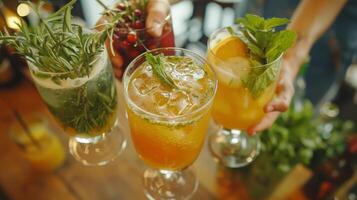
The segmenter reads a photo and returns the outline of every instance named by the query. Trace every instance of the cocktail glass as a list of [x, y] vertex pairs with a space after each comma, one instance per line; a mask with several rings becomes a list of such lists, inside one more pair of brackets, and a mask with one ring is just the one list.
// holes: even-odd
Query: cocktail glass
[[186, 169], [193, 163], [198, 156], [204, 142], [210, 117], [210, 112], [216, 89], [217, 82], [214, 72], [204, 58], [190, 51], [179, 48], [162, 48], [149, 51], [154, 55], [161, 54], [165, 70], [173, 80], [178, 88], [173, 88], [164, 84], [155, 75], [151, 66], [146, 60], [145, 53], [133, 60], [129, 65], [124, 74], [124, 91], [132, 140], [139, 157], [152, 168], [144, 171], [144, 184], [145, 192], [149, 199], [187, 199], [196, 191], [198, 183], [193, 173]]
[[[147, 17], [146, 7], [142, 8], [141, 3], [146, 0], [138, 0], [134, 1], [128, 1], [128, 3], [119, 3], [115, 8], [129, 14], [119, 20], [113, 35], [113, 42], [114, 50], [120, 55], [122, 59], [123, 65], [123, 72], [131, 61], [142, 53], [146, 51], [145, 47], [148, 49], [162, 48], [167, 47], [174, 47], [175, 45], [174, 32], [173, 32], [171, 16], [170, 12], [168, 12], [164, 20], [161, 24], [157, 24], [153, 27], [146, 27], [145, 25]], [[155, 37], [150, 34], [151, 30], [157, 28], [162, 28], [162, 33], [159, 37]], [[170, 6], [164, 4], [162, 6]]]
[[112, 70], [111, 64], [106, 51], [103, 50], [93, 63], [92, 71], [89, 76], [79, 77], [74, 75], [70, 76], [66, 73], [54, 73], [41, 71], [35, 66], [29, 63], [31, 75], [40, 94], [50, 111], [70, 136], [69, 145], [70, 153], [79, 161], [86, 165], [104, 165], [118, 156], [122, 151], [126, 144], [125, 137], [121, 131], [116, 113], [117, 103], [117, 95], [115, 81]]
[[[239, 34], [242, 27], [234, 25], [229, 28], [225, 27], [215, 31], [210, 37], [208, 43], [208, 61], [212, 64], [217, 76], [219, 84], [212, 112], [214, 120], [217, 125], [217, 131], [210, 136], [210, 147], [214, 157], [218, 159], [225, 165], [233, 168], [245, 166], [253, 161], [258, 156], [260, 147], [259, 135], [249, 136], [247, 130], [260, 122], [265, 114], [263, 109], [266, 104], [274, 97], [277, 79], [280, 69], [282, 55], [274, 61], [265, 65], [257, 66], [252, 67], [248, 58], [244, 54], [245, 45], [236, 35], [232, 35], [229, 30], [233, 30]], [[246, 86], [247, 82], [255, 84], [254, 80], [248, 80], [254, 77], [251, 74], [264, 69], [276, 78], [261, 92], [257, 95], [252, 93]]]
[[57, 169], [62, 166], [66, 158], [66, 154], [60, 141], [50, 123], [42, 116], [38, 114], [33, 114], [29, 115], [25, 115], [23, 119], [27, 126], [29, 132], [26, 132], [22, 124], [18, 121], [12, 123], [9, 130], [9, 136], [15, 143], [20, 149], [23, 157], [28, 160], [35, 169], [46, 172], [50, 172]]

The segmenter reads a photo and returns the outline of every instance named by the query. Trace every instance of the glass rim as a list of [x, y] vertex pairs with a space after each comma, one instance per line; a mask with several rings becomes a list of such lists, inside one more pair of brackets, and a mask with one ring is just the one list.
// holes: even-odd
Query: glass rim
[[[74, 67], [72, 70], [65, 72], [52, 72], [40, 70], [38, 67], [31, 62], [27, 61], [28, 66], [30, 70], [30, 71], [34, 71], [36, 73], [40, 73], [44, 75], [54, 76], [61, 75], [69, 74], [73, 72], [74, 71]], [[96, 58], [92, 61], [92, 64], [94, 64], [102, 57], [108, 56], [106, 51], [107, 51], [103, 43], [103, 47], [104, 47], [102, 51], [98, 53]]]
[[[176, 47], [167, 47], [165, 48], [158, 48], [147, 51], [143, 53], [138, 56], [132, 61], [130, 63], [127, 67], [123, 75], [124, 89], [124, 98], [128, 105], [134, 107], [134, 109], [138, 110], [148, 116], [159, 120], [160, 121], [175, 120], [179, 121], [184, 119], [190, 116], [194, 116], [199, 113], [201, 112], [209, 106], [213, 101], [217, 90], [218, 84], [218, 80], [215, 72], [213, 68], [209, 62], [205, 58], [194, 52], [187, 49]], [[174, 116], [165, 116], [153, 113], [146, 110], [137, 105], [129, 96], [127, 91], [129, 83], [131, 76], [132, 75], [128, 76], [130, 69], [134, 67], [134, 64], [139, 61], [138, 60], [143, 58], [147, 52], [158, 52], [166, 50], [171, 50], [176, 51], [174, 52], [180, 51], [188, 53], [201, 60], [204, 62], [204, 66], [208, 66], [208, 70], [209, 68], [211, 70], [214, 82], [214, 87], [211, 95], [208, 101], [207, 101], [200, 107], [191, 112], [180, 115]]]
[[[212, 41], [213, 36], [217, 35], [219, 33], [224, 31], [222, 30], [226, 30], [229, 27], [235, 27], [241, 29], [243, 29], [241, 25], [235, 24], [232, 25], [223, 27], [217, 29], [212, 33], [210, 35], [207, 42], [207, 52], [211, 54], [215, 57], [215, 59], [219, 60], [221, 62], [225, 62], [220, 58], [213, 52]], [[268, 63], [257, 66], [253, 66], [245, 67], [248, 69], [258, 69], [266, 67], [280, 61], [284, 54], [285, 53], [281, 53], [276, 59]]]

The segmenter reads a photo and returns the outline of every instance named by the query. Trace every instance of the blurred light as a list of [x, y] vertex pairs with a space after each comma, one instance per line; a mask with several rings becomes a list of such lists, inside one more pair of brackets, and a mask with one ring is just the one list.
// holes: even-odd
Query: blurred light
[[19, 16], [24, 17], [28, 15], [29, 15], [30, 11], [30, 9], [29, 5], [25, 3], [22, 3], [18, 5], [17, 8], [17, 12]]
[[233, 8], [228, 7], [224, 9], [222, 15], [221, 27], [224, 27], [229, 26], [233, 24], [234, 24], [235, 12]]
[[216, 3], [212, 2], [209, 2], [206, 8], [206, 12], [205, 14], [203, 27], [204, 33], [208, 38], [212, 32], [221, 26], [222, 14], [223, 11], [221, 6]]
[[19, 28], [18, 24], [21, 24], [21, 22], [19, 18], [15, 16], [8, 16], [7, 18], [6, 16], [6, 21], [7, 25], [9, 28], [18, 30]]

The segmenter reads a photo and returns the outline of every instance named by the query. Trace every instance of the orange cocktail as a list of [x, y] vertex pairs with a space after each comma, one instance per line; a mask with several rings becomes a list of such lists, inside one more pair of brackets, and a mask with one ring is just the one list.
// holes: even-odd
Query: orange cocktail
[[[210, 117], [210, 110], [215, 93], [217, 82], [213, 71], [202, 57], [190, 51], [178, 48], [165, 48], [149, 51], [154, 60], [161, 59], [156, 63], [150, 62], [151, 59], [147, 57], [149, 53], [141, 55], [130, 64], [124, 75], [125, 98], [127, 103], [127, 111], [132, 139], [136, 150], [142, 160], [151, 167], [158, 170], [147, 170], [144, 175], [146, 193], [151, 198], [165, 197], [173, 199], [190, 196], [197, 187], [197, 182], [191, 182], [195, 179], [190, 176], [186, 183], [182, 185], [182, 178], [187, 179], [186, 174], [180, 172], [195, 161], [204, 143]], [[154, 181], [165, 180], [160, 185]], [[166, 182], [168, 177], [176, 177]], [[160, 67], [159, 71], [155, 68], [156, 64]], [[155, 188], [164, 186], [168, 188]]]
[[131, 136], [137, 152], [144, 161], [149, 165], [154, 168], [170, 170], [181, 170], [193, 163], [197, 157], [203, 145], [207, 130], [209, 115], [207, 114], [193, 123], [178, 125], [176, 127], [171, 125], [159, 124], [153, 123], [137, 115], [129, 108], [128, 113], [129, 121], [131, 125]]
[[242, 26], [235, 25], [217, 30], [211, 36], [208, 43], [208, 61], [212, 64], [217, 76], [219, 82], [216, 96], [212, 111], [214, 120], [220, 128], [211, 138], [210, 145], [213, 155], [222, 161], [226, 166], [233, 167], [239, 167], [247, 165], [254, 160], [259, 153], [259, 136], [247, 136], [247, 130], [260, 122], [265, 115], [264, 108], [269, 101], [274, 97], [277, 79], [279, 73], [281, 60], [281, 55], [276, 59], [266, 64], [257, 63], [253, 63], [251, 51], [241, 39], [240, 37]]
[[[247, 48], [238, 37], [229, 35], [228, 35], [217, 43], [212, 45], [210, 50], [208, 53], [208, 59], [213, 65], [218, 77], [219, 84], [213, 108], [213, 114], [214, 120], [225, 127], [225, 128], [245, 130], [259, 123], [262, 118], [265, 114], [263, 110], [264, 106], [273, 98], [276, 84], [276, 80], [257, 96], [254, 96], [248, 88], [243, 83], [241, 79], [247, 78], [249, 77], [245, 77], [252, 69], [248, 59]], [[259, 70], [260, 66], [255, 69]], [[271, 64], [279, 64], [278, 62]]]

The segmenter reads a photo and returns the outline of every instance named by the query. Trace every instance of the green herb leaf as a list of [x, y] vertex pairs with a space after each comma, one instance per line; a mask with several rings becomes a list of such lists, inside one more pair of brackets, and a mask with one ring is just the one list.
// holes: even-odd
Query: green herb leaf
[[226, 28], [229, 33], [233, 36], [237, 35], [236, 34], [232, 27], [231, 28], [230, 26]]
[[[274, 64], [266, 69], [262, 72], [255, 73], [251, 72], [246, 76], [241, 79], [243, 84], [250, 90], [251, 94], [255, 97], [259, 96], [264, 90], [264, 89], [276, 80], [277, 77], [279, 72], [279, 68], [278, 64]], [[260, 69], [255, 69], [255, 71], [259, 70]]]
[[154, 56], [153, 54], [148, 52], [147, 54], [146, 52], [146, 59], [149, 64], [150, 64], [153, 70], [154, 75], [161, 80], [161, 82], [173, 88], [177, 88], [177, 87], [171, 77], [166, 73], [163, 59], [164, 59], [162, 55], [161, 54], [159, 55]]
[[278, 18], [275, 17], [265, 20], [264, 25], [265, 30], [269, 30], [275, 27], [284, 25], [288, 23], [289, 23], [289, 19], [285, 18]]
[[[28, 27], [24, 21], [19, 24], [20, 30], [12, 35], [6, 32], [0, 34], [0, 43], [4, 43], [15, 48], [18, 54], [22, 55], [32, 64], [39, 70], [31, 71], [35, 78], [42, 79], [46, 79], [60, 86], [68, 78], [72, 79], [82, 77], [89, 76], [98, 57], [104, 49], [104, 42], [110, 32], [112, 32], [117, 22], [109, 22], [101, 32], [84, 32], [81, 26], [72, 23], [71, 8], [77, 0], [71, 0], [70, 2], [53, 14], [47, 17], [41, 16], [38, 8], [42, 5], [36, 6], [30, 2], [27, 2], [39, 17], [40, 21], [39, 25]], [[88, 134], [96, 134], [104, 132], [101, 129], [108, 126], [108, 120], [112, 118], [115, 113], [116, 101], [116, 91], [110, 62], [108, 62], [101, 74], [81, 86], [63, 90], [54, 90], [38, 85], [38, 89], [46, 102], [50, 111], [55, 115], [64, 126], [75, 130], [79, 133]], [[47, 99], [48, 96], [52, 96], [61, 97], [62, 101], [55, 106], [51, 106], [51, 102], [56, 98]], [[90, 84], [90, 81], [94, 81], [98, 84]], [[114, 19], [119, 19], [119, 16]]]
[[250, 91], [254, 97], [258, 96], [271, 84], [275, 81], [278, 75], [280, 62], [270, 64], [277, 59], [293, 44], [296, 39], [296, 33], [290, 30], [276, 31], [275, 27], [281, 26], [286, 24], [290, 21], [285, 18], [274, 18], [266, 19], [252, 14], [248, 14], [243, 18], [238, 19], [235, 21], [243, 27], [240, 33], [233, 34], [231, 29], [227, 29], [231, 34], [239, 37], [246, 45], [249, 50], [250, 60], [252, 66], [262, 68], [261, 70], [252, 70], [247, 76], [242, 78], [243, 83]]
[[67, 30], [71, 32], [72, 32], [71, 14], [71, 8], [69, 7], [68, 6], [65, 10], [63, 18], [63, 31], [65, 32]]
[[[77, 0], [72, 0], [56, 12], [45, 18], [41, 16], [37, 8], [42, 5], [36, 6], [30, 2], [25, 2], [33, 9], [40, 19], [40, 24], [36, 26], [28, 27], [26, 23], [22, 20], [19, 26], [21, 30], [13, 35], [6, 33], [0, 35], [0, 41], [13, 47], [31, 63], [35, 65], [40, 71], [67, 74], [59, 76], [54, 80], [57, 82], [61, 79], [65, 79], [69, 77], [79, 77], [88, 76], [91, 71], [94, 62], [97, 57], [104, 49], [104, 42], [110, 32], [114, 30], [116, 22], [111, 22], [106, 25], [105, 29], [100, 32], [88, 32], [84, 33], [81, 26], [72, 23], [71, 8]], [[118, 20], [120, 16], [114, 18]]]
[[[342, 121], [336, 118], [327, 120], [322, 116], [318, 117], [314, 116], [314, 109], [312, 103], [306, 100], [301, 106], [296, 106], [297, 104], [292, 104], [287, 112], [283, 113], [280, 116], [270, 129], [264, 131], [261, 135], [263, 157], [268, 156], [264, 162], [269, 162], [268, 166], [278, 166], [279, 171], [286, 171], [286, 170], [294, 167], [297, 163], [302, 163], [308, 166], [314, 166], [325, 161], [325, 160], [343, 153], [346, 148], [346, 140], [349, 136], [349, 134], [354, 133], [355, 129], [349, 122]], [[332, 129], [326, 130], [324, 127], [328, 125], [332, 127]], [[344, 129], [343, 126], [348, 126], [348, 129]]]
[[271, 39], [266, 51], [267, 62], [271, 62], [278, 58], [278, 57], [292, 45], [296, 39], [296, 33], [292, 31], [288, 30], [284, 30], [279, 32], [278, 32], [272, 36], [272, 39]]

